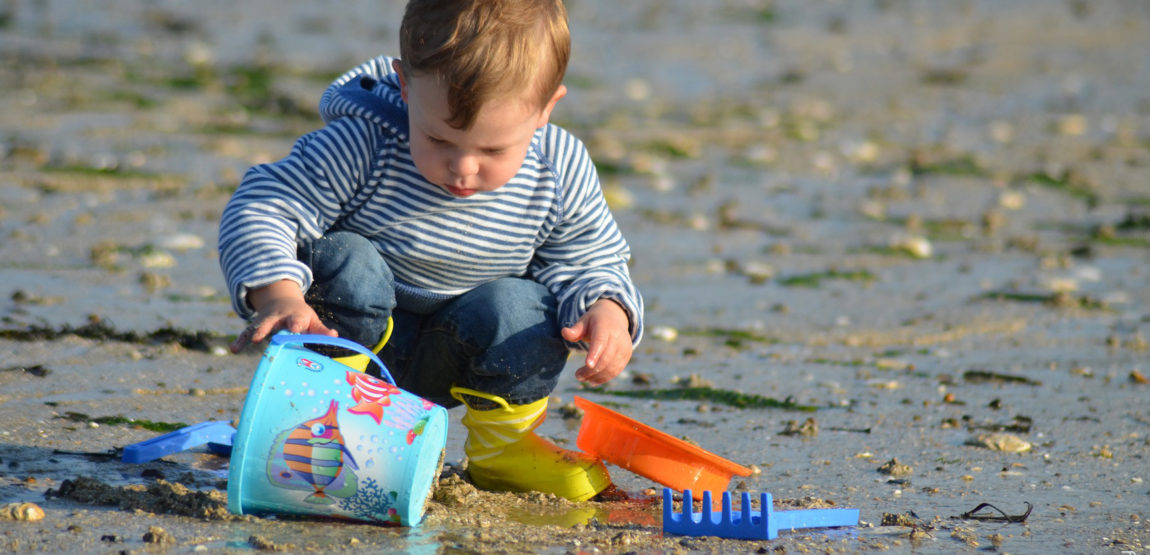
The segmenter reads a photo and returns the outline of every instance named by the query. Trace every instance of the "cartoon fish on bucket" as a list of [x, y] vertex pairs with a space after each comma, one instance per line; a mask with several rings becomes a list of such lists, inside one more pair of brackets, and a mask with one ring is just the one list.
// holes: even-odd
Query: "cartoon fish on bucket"
[[294, 476], [307, 482], [315, 491], [304, 500], [310, 503], [329, 504], [333, 502], [325, 491], [342, 472], [346, 461], [354, 470], [359, 468], [351, 454], [344, 444], [344, 438], [340, 432], [337, 419], [338, 403], [333, 399], [328, 410], [323, 416], [306, 421], [287, 431], [283, 444], [282, 455], [284, 463]]
[[358, 403], [347, 411], [350, 413], [370, 415], [377, 424], [383, 424], [405, 432], [407, 444], [412, 445], [416, 438], [421, 435], [430, 418], [428, 414], [436, 405], [424, 399], [411, 395], [404, 395], [402, 390], [392, 384], [357, 371], [348, 371], [346, 375], [347, 382], [352, 385], [351, 397]]
[[408, 445], [412, 445], [414, 442], [416, 437], [422, 435], [429, 421], [430, 417], [425, 417], [416, 422], [415, 425], [407, 432], [405, 440]]
[[346, 380], [352, 387], [351, 395], [357, 404], [347, 410], [351, 413], [370, 415], [378, 425], [383, 422], [384, 408], [391, 405], [391, 396], [401, 392], [397, 387], [385, 381], [357, 371], [347, 371]]

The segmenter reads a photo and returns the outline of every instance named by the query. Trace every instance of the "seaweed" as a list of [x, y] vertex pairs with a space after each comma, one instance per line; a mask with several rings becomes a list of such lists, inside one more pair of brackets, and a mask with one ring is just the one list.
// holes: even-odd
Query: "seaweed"
[[1109, 246], [1122, 247], [1133, 247], [1144, 248], [1150, 245], [1150, 238], [1128, 235], [1132, 232], [1136, 233], [1147, 227], [1150, 216], [1136, 216], [1129, 213], [1124, 220], [1116, 225], [1104, 225], [1095, 227], [1090, 234], [1090, 239], [1097, 243]]
[[[1000, 509], [989, 503], [981, 503], [971, 510], [952, 518], [956, 519], [977, 520], [997, 522], [1020, 523], [1025, 522], [1032, 512], [1033, 506], [1030, 502], [1024, 502], [1028, 508], [1024, 513], [1016, 515], [1009, 515]], [[999, 514], [976, 514], [983, 509], [991, 509]]]
[[1057, 176], [1052, 176], [1045, 172], [1036, 172], [1020, 177], [1019, 180], [1034, 183], [1044, 187], [1064, 192], [1072, 197], [1085, 201], [1088, 208], [1093, 208], [1097, 206], [1100, 200], [1098, 193], [1090, 189], [1087, 185], [1078, 182], [1073, 173], [1069, 171], [1065, 171]]
[[1041, 382], [1023, 376], [1003, 374], [985, 370], [972, 369], [964, 372], [963, 376], [964, 380], [970, 383], [984, 383], [988, 382], [1003, 383], [1016, 383], [1035, 386], [1041, 385]]
[[1010, 422], [1002, 423], [992, 423], [978, 424], [968, 422], [967, 426], [969, 430], [976, 431], [1005, 432], [1020, 433], [1029, 433], [1033, 426], [1033, 419], [1027, 416], [1021, 415], [1015, 415]]
[[832, 366], [853, 367], [863, 366], [868, 365], [866, 361], [860, 358], [858, 358], [847, 360], [838, 360], [819, 357], [818, 357], [807, 360], [813, 364], [820, 364]]
[[677, 140], [673, 138], [662, 138], [648, 141], [644, 147], [646, 151], [662, 155], [671, 159], [690, 159], [699, 157], [699, 147], [684, 140]]
[[1093, 310], [1105, 310], [1109, 307], [1104, 301], [1088, 296], [1075, 296], [1065, 292], [1045, 293], [1029, 293], [1006, 291], [991, 291], [983, 294], [979, 298], [998, 301], [1007, 301], [1037, 303], [1060, 308], [1079, 308]]
[[976, 223], [959, 218], [925, 219], [914, 219], [907, 217], [884, 217], [879, 220], [904, 228], [919, 227], [925, 232], [927, 238], [933, 241], [967, 241], [976, 235], [978, 228]]
[[80, 164], [52, 164], [41, 166], [40, 171], [47, 174], [56, 173], [75, 174], [83, 176], [112, 176], [132, 178], [158, 178], [162, 174], [144, 171], [128, 169], [121, 165], [117, 164], [106, 166], [92, 166]]
[[115, 330], [113, 326], [101, 320], [97, 320], [76, 328], [66, 324], [58, 329], [46, 326], [30, 325], [22, 329], [0, 329], [0, 339], [28, 342], [41, 341], [54, 341], [66, 336], [74, 336], [88, 339], [140, 344], [168, 344], [175, 343], [188, 350], [204, 352], [212, 352], [213, 344], [224, 337], [213, 332], [184, 330], [169, 326], [145, 333], [133, 331], [122, 332]]
[[0, 372], [17, 372], [26, 373], [33, 376], [42, 378], [47, 376], [52, 373], [52, 370], [39, 364], [33, 365], [21, 365], [3, 368], [0, 368]]
[[807, 412], [813, 412], [819, 409], [815, 406], [799, 404], [791, 397], [781, 400], [765, 397], [755, 394], [750, 394], [707, 387], [692, 387], [669, 389], [643, 390], [607, 390], [599, 386], [598, 388], [588, 388], [587, 391], [608, 395], [645, 399], [676, 401], [674, 400], [709, 401], [742, 409], [753, 408], [763, 409], [768, 408], [774, 408]]
[[163, 422], [140, 419], [134, 419], [125, 417], [121, 415], [114, 416], [92, 417], [83, 413], [69, 411], [58, 417], [75, 422], [92, 422], [103, 425], [129, 425], [139, 427], [151, 431], [165, 433], [175, 431], [188, 426], [188, 424], [179, 422]]
[[757, 334], [751, 331], [746, 330], [719, 328], [710, 328], [699, 330], [684, 330], [679, 333], [685, 336], [694, 336], [718, 338], [724, 338], [724, 344], [733, 348], [742, 348], [744, 343], [748, 342], [770, 344], [774, 344], [778, 343], [778, 339], [767, 336]]
[[634, 173], [630, 167], [621, 163], [600, 160], [595, 162], [596, 171], [599, 175], [604, 177], [618, 175]]
[[909, 168], [913, 176], [940, 175], [980, 177], [987, 177], [987, 171], [979, 166], [970, 155], [936, 161], [925, 161], [922, 156], [915, 156], [910, 160]]
[[876, 280], [877, 276], [866, 270], [840, 271], [836, 269], [827, 270], [829, 271], [795, 275], [784, 279], [780, 281], [781, 285], [789, 287], [805, 287], [814, 288], [820, 286], [823, 279], [841, 279], [845, 280], [870, 282]]
[[963, 69], [953, 68], [931, 68], [923, 71], [921, 79], [924, 84], [933, 85], [952, 86], [960, 84], [967, 80], [969, 76], [969, 72]]

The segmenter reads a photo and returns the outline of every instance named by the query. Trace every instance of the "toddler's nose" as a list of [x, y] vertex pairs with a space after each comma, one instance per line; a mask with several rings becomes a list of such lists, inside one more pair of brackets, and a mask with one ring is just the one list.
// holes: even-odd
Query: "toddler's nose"
[[478, 162], [473, 156], [457, 156], [452, 159], [450, 163], [450, 169], [452, 173], [458, 176], [465, 177], [471, 176], [477, 174], [479, 166]]

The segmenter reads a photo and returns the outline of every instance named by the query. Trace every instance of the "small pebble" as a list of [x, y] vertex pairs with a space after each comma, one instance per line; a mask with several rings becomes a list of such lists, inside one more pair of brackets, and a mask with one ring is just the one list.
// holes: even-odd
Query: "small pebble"
[[901, 478], [909, 476], [913, 473], [913, 468], [910, 466], [899, 462], [896, 458], [892, 458], [877, 469], [878, 472], [889, 475], [895, 478]]
[[175, 537], [162, 528], [157, 526], [150, 526], [147, 532], [143, 535], [142, 540], [144, 543], [153, 544], [171, 544], [176, 542]]

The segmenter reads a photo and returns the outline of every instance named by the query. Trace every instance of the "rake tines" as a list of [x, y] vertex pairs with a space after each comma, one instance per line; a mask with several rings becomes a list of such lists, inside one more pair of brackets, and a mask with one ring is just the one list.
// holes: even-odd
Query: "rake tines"
[[692, 536], [713, 536], [737, 539], [776, 539], [779, 531], [806, 528], [849, 526], [857, 526], [859, 514], [858, 509], [809, 509], [774, 512], [771, 493], [760, 493], [760, 511], [751, 510], [751, 495], [745, 491], [741, 495], [741, 506], [739, 512], [732, 512], [731, 492], [722, 492], [721, 513], [713, 512], [712, 491], [703, 491], [702, 513], [694, 513], [691, 489], [683, 492], [683, 510], [681, 514], [674, 513], [672, 503], [672, 490], [666, 487], [663, 492], [663, 530], [670, 533]]

